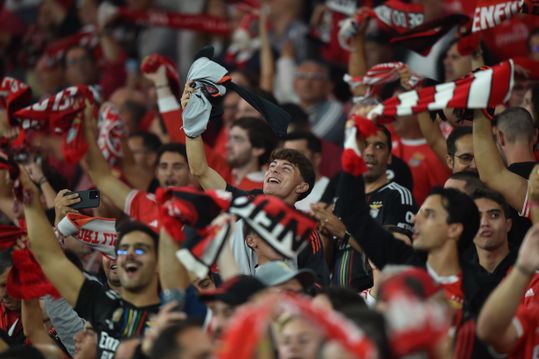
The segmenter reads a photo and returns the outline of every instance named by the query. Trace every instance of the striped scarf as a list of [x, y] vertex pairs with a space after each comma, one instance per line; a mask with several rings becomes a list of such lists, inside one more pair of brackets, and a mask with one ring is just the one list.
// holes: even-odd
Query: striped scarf
[[377, 118], [380, 123], [391, 122], [396, 116], [405, 116], [432, 110], [441, 110], [446, 108], [479, 109], [491, 108], [504, 103], [509, 99], [514, 82], [514, 63], [512, 59], [490, 67], [485, 68], [469, 74], [455, 81], [406, 92], [390, 98], [373, 108], [367, 116], [372, 119]]

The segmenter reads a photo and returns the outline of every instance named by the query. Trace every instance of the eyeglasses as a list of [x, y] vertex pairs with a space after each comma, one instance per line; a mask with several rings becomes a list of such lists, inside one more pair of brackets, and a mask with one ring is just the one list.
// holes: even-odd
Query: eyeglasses
[[474, 155], [472, 154], [464, 153], [466, 154], [456, 155], [454, 157], [458, 158], [460, 162], [464, 164], [468, 164], [472, 162], [474, 159]]
[[[127, 255], [129, 250], [132, 247], [122, 247], [124, 248], [119, 248], [116, 252], [117, 255], [120, 256], [125, 256]], [[137, 256], [141, 256], [147, 253], [148, 251], [147, 249], [138, 247], [135, 247], [134, 250], [134, 254]]]

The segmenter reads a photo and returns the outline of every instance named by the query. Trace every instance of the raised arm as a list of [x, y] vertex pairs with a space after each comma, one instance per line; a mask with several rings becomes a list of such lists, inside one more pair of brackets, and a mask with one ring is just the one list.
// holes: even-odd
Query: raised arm
[[519, 335], [513, 319], [524, 295], [529, 282], [532, 276], [539, 267], [539, 225], [535, 224], [527, 233], [520, 249], [516, 264], [509, 274], [492, 293], [484, 305], [479, 316], [477, 327], [478, 337], [494, 347], [497, 352], [504, 353], [511, 351], [519, 339]]
[[[367, 26], [369, 21], [366, 18], [359, 26], [358, 30], [356, 34], [351, 41], [351, 47], [349, 60], [348, 65], [348, 74], [353, 77], [359, 77], [364, 76], [368, 69], [366, 64], [365, 45], [365, 35]], [[354, 96], [363, 96], [366, 90], [364, 86], [359, 86], [352, 90]]]
[[259, 87], [263, 90], [273, 93], [273, 84], [275, 72], [275, 67], [273, 55], [269, 37], [267, 25], [268, 23], [267, 19], [267, 15], [262, 10], [260, 13], [258, 24], [259, 22], [259, 37], [261, 42], [260, 49], [260, 63], [261, 67], [260, 78], [260, 82]]
[[[195, 177], [203, 189], [220, 189], [225, 190], [227, 184], [224, 178], [216, 171], [210, 167], [209, 167], [204, 148], [204, 143], [200, 135], [193, 138], [186, 137], [186, 151], [191, 174]], [[189, 98], [193, 89], [190, 87], [190, 83], [187, 83], [184, 88], [181, 100], [181, 104], [182, 108], [185, 108], [189, 100]]]
[[530, 208], [530, 218], [533, 224], [539, 223], [539, 165], [536, 165], [533, 169], [529, 177], [528, 184], [528, 204]]
[[180, 245], [176, 243], [164, 229], [161, 229], [159, 243], [159, 277], [161, 286], [163, 290], [181, 289], [184, 290], [190, 285], [189, 277], [187, 271], [181, 262], [176, 258], [176, 252], [180, 249]]
[[85, 137], [88, 144], [88, 151], [85, 158], [86, 162], [86, 170], [92, 181], [101, 192], [110, 199], [115, 206], [123, 211], [127, 196], [132, 189], [127, 185], [114, 176], [106, 161], [97, 145], [96, 130], [96, 120], [93, 114], [93, 109], [91, 105], [87, 103], [84, 112], [84, 121], [83, 119]]
[[488, 187], [502, 194], [510, 205], [517, 210], [521, 210], [525, 200], [527, 189], [527, 181], [523, 178], [509, 171], [505, 166], [500, 156], [492, 135], [491, 125], [488, 119], [481, 112], [476, 110], [473, 125], [473, 141], [475, 162], [481, 179]]
[[60, 247], [55, 237], [52, 229], [41, 205], [39, 197], [39, 192], [24, 170], [21, 170], [21, 178], [24, 188], [31, 200], [24, 204], [24, 213], [26, 221], [31, 250], [46, 276], [70, 305], [74, 306], [76, 302], [81, 288], [84, 281], [84, 277], [81, 271], [70, 261], [69, 261]]

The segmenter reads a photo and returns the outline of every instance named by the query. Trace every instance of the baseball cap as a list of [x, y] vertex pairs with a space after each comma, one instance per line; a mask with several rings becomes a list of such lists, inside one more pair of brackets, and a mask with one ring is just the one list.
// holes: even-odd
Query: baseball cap
[[221, 286], [215, 289], [206, 291], [201, 291], [199, 296], [202, 301], [221, 301], [227, 304], [237, 306], [246, 303], [252, 295], [266, 288], [266, 286], [258, 279], [252, 276], [246, 275], [238, 275], [223, 282]]
[[297, 279], [305, 290], [309, 288], [315, 283], [315, 273], [309, 269], [293, 270], [285, 261], [273, 261], [262, 265], [257, 269], [256, 276], [263, 283], [268, 287], [279, 285], [284, 283], [292, 279]]

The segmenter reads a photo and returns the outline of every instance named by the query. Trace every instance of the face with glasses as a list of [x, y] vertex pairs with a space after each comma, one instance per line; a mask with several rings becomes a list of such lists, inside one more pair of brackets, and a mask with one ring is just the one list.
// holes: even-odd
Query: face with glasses
[[314, 62], [306, 62], [299, 66], [295, 75], [294, 89], [303, 104], [311, 105], [324, 100], [332, 90], [327, 69]]
[[150, 236], [143, 232], [137, 231], [133, 231], [126, 234], [122, 237], [117, 249], [117, 263], [118, 277], [122, 287], [125, 290], [136, 292], [144, 289], [150, 285], [157, 277], [157, 259], [156, 248], [153, 240]]
[[452, 173], [456, 173], [465, 171], [478, 172], [475, 164], [473, 148], [473, 138], [471, 134], [467, 134], [455, 140], [455, 146], [456, 150], [453, 156], [448, 155], [447, 162], [448, 166], [452, 169]]
[[96, 72], [93, 60], [87, 50], [81, 47], [75, 47], [67, 50], [65, 57], [65, 73], [67, 82], [71, 85], [77, 85], [81, 84], [90, 85], [96, 82], [95, 80]]

